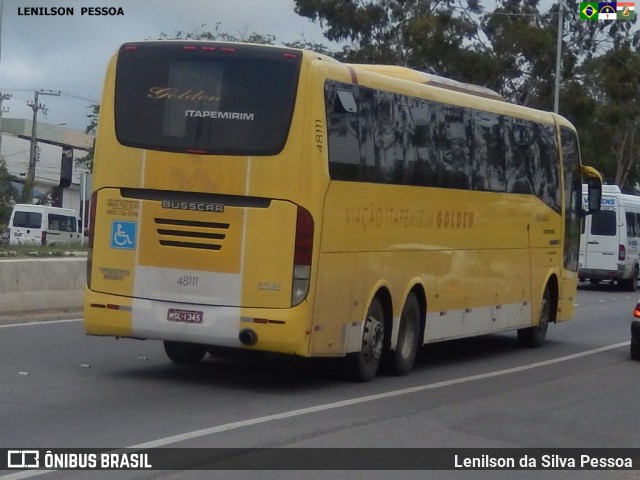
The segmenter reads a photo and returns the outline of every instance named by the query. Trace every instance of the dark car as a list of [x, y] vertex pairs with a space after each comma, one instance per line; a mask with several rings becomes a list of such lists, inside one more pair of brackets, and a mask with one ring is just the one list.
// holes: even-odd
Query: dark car
[[[630, 354], [632, 359], [636, 360], [640, 360], [640, 320], [633, 320], [631, 324], [631, 331]], [[634, 317], [640, 318], [640, 303], [638, 303], [634, 310]]]

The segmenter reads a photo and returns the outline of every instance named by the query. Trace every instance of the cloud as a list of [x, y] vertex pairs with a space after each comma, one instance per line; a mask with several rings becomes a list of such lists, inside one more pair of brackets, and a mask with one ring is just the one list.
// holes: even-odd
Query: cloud
[[[280, 42], [297, 40], [303, 37], [320, 43], [324, 40], [319, 26], [295, 14], [293, 0], [99, 0], [4, 0], [3, 20], [0, 38], [0, 93], [13, 93], [13, 99], [5, 103], [11, 110], [9, 116], [29, 119], [32, 111], [25, 103], [33, 98], [33, 89], [60, 90], [66, 94], [59, 98], [49, 97], [45, 99], [49, 110], [48, 122], [57, 123], [64, 121], [73, 128], [84, 129], [88, 123], [86, 117], [91, 99], [100, 100], [104, 74], [109, 59], [121, 44], [127, 41], [157, 39], [163, 33], [171, 35], [179, 31], [214, 30], [219, 22], [221, 31], [236, 35], [253, 32], [265, 35], [274, 35]], [[82, 6], [121, 7], [124, 15], [117, 16], [101, 15], [97, 16], [81, 15], [80, 10]], [[27, 8], [43, 13], [55, 6], [74, 8], [74, 15], [25, 15]]]

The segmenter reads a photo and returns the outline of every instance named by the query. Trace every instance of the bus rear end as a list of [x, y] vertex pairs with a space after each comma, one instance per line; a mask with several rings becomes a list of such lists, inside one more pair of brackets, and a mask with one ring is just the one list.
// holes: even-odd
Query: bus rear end
[[[176, 361], [198, 360], [210, 346], [245, 347], [305, 355], [308, 351], [305, 336], [308, 326], [307, 301], [313, 248], [314, 220], [296, 196], [300, 139], [289, 140], [292, 124], [297, 121], [296, 101], [302, 58], [301, 51], [280, 48], [198, 42], [142, 42], [123, 45], [108, 70], [96, 148], [84, 328], [88, 334], [165, 340], [166, 353]], [[264, 172], [280, 172], [270, 176]]]

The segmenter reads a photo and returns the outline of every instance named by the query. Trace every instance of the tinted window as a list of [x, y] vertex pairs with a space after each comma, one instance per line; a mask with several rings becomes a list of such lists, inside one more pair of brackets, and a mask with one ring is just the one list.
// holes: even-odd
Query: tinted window
[[30, 212], [16, 211], [14, 215], [13, 224], [14, 227], [29, 228], [40, 228], [42, 223], [42, 214], [37, 212]]
[[627, 235], [630, 237], [636, 237], [637, 235], [636, 220], [635, 214], [632, 212], [626, 212], [625, 217], [626, 217], [627, 231]]
[[51, 230], [55, 230], [65, 232], [77, 232], [76, 219], [73, 217], [55, 214], [48, 214], [49, 228]]
[[591, 234], [605, 236], [615, 236], [617, 232], [616, 221], [616, 212], [612, 210], [602, 210], [592, 215], [591, 224]]
[[[561, 199], [559, 159], [554, 127], [526, 121], [495, 113], [482, 111], [328, 80], [325, 84], [325, 102], [328, 130], [329, 158], [329, 172], [332, 179], [363, 182], [386, 183], [529, 194], [535, 195], [555, 211], [560, 212]], [[572, 169], [580, 166], [576, 150], [570, 160]]]
[[[564, 171], [565, 211], [565, 233], [563, 254], [565, 268], [574, 271], [578, 271], [578, 263], [581, 223], [580, 214], [582, 202], [582, 181], [580, 167], [580, 160], [577, 137], [574, 131], [561, 127], [561, 142]], [[545, 168], [546, 154], [540, 153], [541, 166], [539, 172], [541, 183], [536, 182], [537, 188], [542, 189], [537, 195], [547, 198], [547, 187], [544, 183], [557, 181], [556, 168], [548, 164]], [[546, 148], [543, 141], [537, 139], [535, 148], [542, 151]], [[543, 138], [545, 133], [538, 132]], [[548, 198], [553, 198], [550, 194]]]
[[207, 43], [150, 42], [122, 46], [118, 56], [115, 99], [115, 121], [117, 138], [124, 145], [162, 150], [239, 155], [268, 155], [277, 153], [283, 148], [287, 138], [294, 106], [301, 53], [294, 50]]
[[475, 111], [473, 116], [474, 122], [474, 188], [479, 190], [494, 191], [506, 191], [505, 178], [505, 161], [503, 135], [502, 129], [503, 123], [500, 115], [494, 113]]

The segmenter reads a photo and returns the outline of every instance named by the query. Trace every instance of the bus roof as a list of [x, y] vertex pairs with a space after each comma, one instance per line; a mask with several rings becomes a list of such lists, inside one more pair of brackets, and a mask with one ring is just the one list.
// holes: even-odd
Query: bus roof
[[380, 74], [415, 82], [434, 86], [446, 89], [470, 94], [492, 99], [504, 101], [504, 98], [498, 93], [486, 87], [457, 81], [448, 78], [411, 69], [407, 67], [388, 65], [358, 64], [351, 64], [352, 67], [374, 72]]

